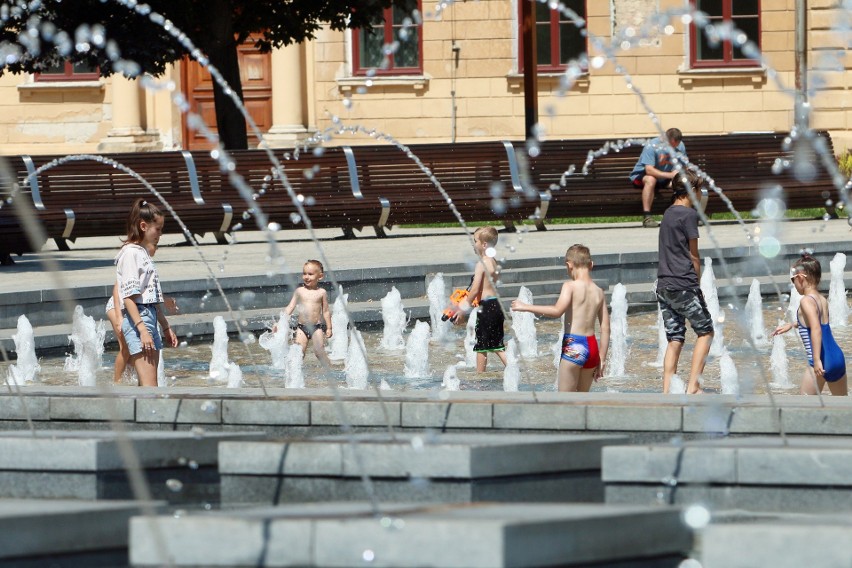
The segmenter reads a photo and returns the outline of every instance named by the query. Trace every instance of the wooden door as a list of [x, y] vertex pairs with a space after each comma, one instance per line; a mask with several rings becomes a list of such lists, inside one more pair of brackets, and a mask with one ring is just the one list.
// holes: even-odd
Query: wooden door
[[[249, 113], [262, 133], [266, 133], [272, 125], [271, 54], [257, 52], [251, 39], [238, 48], [238, 55], [244, 102]], [[189, 102], [191, 110], [201, 116], [208, 127], [215, 132], [216, 122], [212, 79], [208, 71], [194, 61], [185, 58], [181, 65], [182, 75], [183, 94]], [[182, 118], [183, 148], [189, 150], [204, 150], [214, 146], [200, 132], [188, 129], [185, 113]], [[247, 126], [249, 147], [257, 147], [258, 139]]]

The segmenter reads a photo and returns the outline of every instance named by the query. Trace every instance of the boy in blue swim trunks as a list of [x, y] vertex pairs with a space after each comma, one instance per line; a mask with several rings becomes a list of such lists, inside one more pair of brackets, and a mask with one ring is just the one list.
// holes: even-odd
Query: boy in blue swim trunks
[[[513, 311], [523, 311], [554, 318], [564, 315], [564, 331], [557, 389], [562, 392], [589, 392], [592, 382], [603, 375], [610, 337], [610, 321], [603, 290], [594, 283], [590, 275], [593, 264], [588, 247], [576, 243], [566, 251], [565, 261], [570, 280], [564, 283], [559, 297], [553, 306], [530, 305], [516, 300], [511, 305]], [[600, 345], [595, 336], [596, 320], [600, 322]]]

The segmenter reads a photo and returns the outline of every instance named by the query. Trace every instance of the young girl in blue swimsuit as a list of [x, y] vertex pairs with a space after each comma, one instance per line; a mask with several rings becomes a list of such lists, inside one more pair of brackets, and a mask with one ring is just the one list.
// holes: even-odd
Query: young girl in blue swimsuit
[[[796, 316], [796, 324], [783, 324], [773, 332], [773, 336], [786, 332], [795, 327], [801, 338], [807, 354], [809, 366], [803, 377], [801, 389], [802, 394], [816, 394], [821, 392], [826, 382], [832, 395], [845, 397], [848, 393], [845, 360], [845, 356], [833, 336], [829, 323], [828, 303], [817, 288], [821, 278], [821, 267], [820, 262], [806, 252], [793, 265], [790, 273], [791, 281], [802, 297]], [[814, 357], [813, 353], [819, 353], [819, 357]]]

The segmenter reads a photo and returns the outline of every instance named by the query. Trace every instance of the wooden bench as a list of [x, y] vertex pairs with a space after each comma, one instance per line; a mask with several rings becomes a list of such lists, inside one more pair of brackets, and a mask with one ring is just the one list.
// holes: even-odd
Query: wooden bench
[[[627, 180], [641, 150], [641, 144], [603, 153], [585, 166], [590, 152], [604, 147], [606, 140], [543, 141], [537, 155], [531, 157], [521, 142], [496, 141], [475, 143], [412, 145], [407, 151], [390, 145], [339, 147], [296, 153], [291, 150], [274, 150], [293, 192], [304, 207], [314, 227], [339, 227], [352, 237], [354, 230], [373, 226], [380, 237], [391, 225], [458, 221], [447, 199], [465, 220], [508, 224], [533, 218], [541, 229], [548, 218], [640, 215], [640, 193]], [[60, 248], [67, 248], [67, 242], [81, 236], [123, 236], [129, 204], [137, 197], [152, 199], [151, 188], [161, 194], [194, 235], [214, 234], [220, 242], [238, 223], [253, 229], [252, 215], [259, 204], [269, 220], [286, 229], [306, 226], [268, 155], [259, 149], [233, 152], [233, 171], [222, 171], [220, 163], [207, 152], [171, 152], [112, 154], [101, 158], [73, 159], [34, 175], [30, 175], [59, 156], [22, 156], [7, 158], [21, 186], [21, 198], [30, 200], [48, 237], [56, 240]], [[777, 159], [793, 160], [792, 152], [782, 150], [785, 133], [684, 137], [689, 159], [712, 177], [739, 211], [752, 211], [767, 189], [781, 184], [787, 207], [822, 207], [825, 203], [824, 191], [834, 192], [829, 175], [820, 166], [813, 181], [797, 181], [789, 170], [776, 175], [772, 169]], [[9, 204], [0, 209], [0, 261], [31, 250]], [[727, 206], [712, 191], [705, 209], [709, 213], [727, 210]], [[670, 204], [669, 192], [661, 191], [654, 203], [654, 211], [659, 214]], [[238, 174], [247, 186], [241, 194], [230, 181]], [[167, 222], [165, 232], [182, 232], [177, 223]], [[821, 134], [831, 150], [831, 140], [825, 132]], [[573, 165], [576, 170], [569, 176], [563, 175]]]

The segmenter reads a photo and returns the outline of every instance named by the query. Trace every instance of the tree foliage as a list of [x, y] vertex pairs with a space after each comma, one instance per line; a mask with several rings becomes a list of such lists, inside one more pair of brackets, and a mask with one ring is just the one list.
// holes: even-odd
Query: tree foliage
[[[164, 73], [168, 65], [188, 55], [187, 47], [165, 29], [178, 29], [208, 58], [242, 99], [237, 58], [237, 46], [251, 37], [261, 52], [310, 39], [325, 25], [334, 30], [363, 27], [380, 18], [383, 10], [400, 0], [149, 0], [144, 5], [133, 0], [19, 0], [0, 4], [0, 54], [4, 57], [5, 65], [0, 72], [39, 72], [65, 61], [97, 66], [103, 76], [119, 73], [132, 76], [142, 73], [158, 76]], [[234, 106], [216, 85], [214, 94], [220, 137], [226, 148], [243, 148], [247, 145], [244, 121]], [[150, 13], [160, 14], [165, 20], [161, 26], [151, 20]]]

